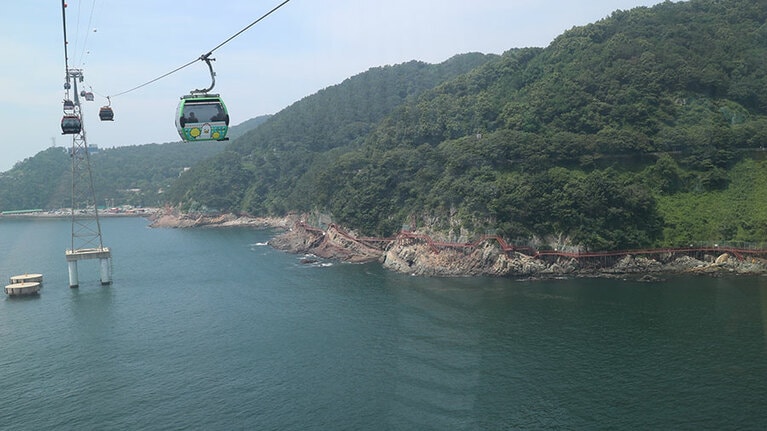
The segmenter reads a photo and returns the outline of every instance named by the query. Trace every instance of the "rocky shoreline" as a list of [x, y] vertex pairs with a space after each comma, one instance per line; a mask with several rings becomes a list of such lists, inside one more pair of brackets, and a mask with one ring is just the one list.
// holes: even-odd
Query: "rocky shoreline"
[[151, 217], [151, 227], [184, 228], [241, 226], [278, 229], [284, 231], [268, 241], [272, 247], [288, 252], [314, 255], [318, 258], [356, 263], [379, 262], [388, 270], [420, 276], [456, 277], [473, 276], [513, 277], [531, 279], [578, 277], [628, 278], [646, 281], [655, 281], [672, 274], [691, 274], [712, 276], [733, 275], [767, 275], [767, 260], [755, 258], [738, 259], [727, 253], [703, 256], [702, 259], [679, 253], [660, 253], [654, 257], [628, 255], [603, 261], [558, 257], [544, 259], [516, 252], [506, 253], [493, 241], [486, 241], [469, 248], [435, 248], [432, 244], [412, 236], [401, 236], [388, 241], [378, 241], [357, 237], [332, 225], [323, 230], [306, 226], [296, 215], [280, 218], [254, 218], [231, 215], [201, 215], [183, 214], [172, 211], [161, 211]]
[[241, 226], [259, 228], [274, 228], [287, 230], [297, 222], [298, 218], [293, 216], [279, 218], [275, 217], [254, 218], [254, 217], [239, 216], [232, 214], [190, 214], [184, 213], [174, 210], [165, 209], [156, 212], [148, 217], [150, 221], [150, 227], [161, 228], [185, 228], [208, 227], [228, 227]]

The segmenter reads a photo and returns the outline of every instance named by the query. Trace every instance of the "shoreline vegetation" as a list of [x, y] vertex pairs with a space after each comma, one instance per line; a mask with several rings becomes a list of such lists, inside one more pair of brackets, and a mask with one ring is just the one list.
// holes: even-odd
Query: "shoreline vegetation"
[[503, 245], [493, 240], [483, 240], [470, 244], [439, 243], [431, 241], [428, 236], [412, 232], [385, 239], [358, 237], [332, 224], [323, 229], [308, 226], [295, 214], [284, 217], [257, 218], [224, 214], [219, 215], [183, 214], [175, 210], [166, 209], [153, 212], [149, 217], [154, 228], [249, 227], [283, 231], [268, 241], [270, 246], [285, 252], [308, 255], [303, 261], [309, 263], [324, 259], [355, 263], [379, 262], [388, 270], [419, 276], [454, 277], [471, 276], [516, 277], [526, 279], [541, 279], [581, 277], [628, 278], [643, 281], [657, 281], [666, 275], [689, 274], [713, 276], [732, 275], [767, 275], [767, 260], [757, 254], [746, 255], [724, 249], [699, 250], [644, 250], [641, 254], [632, 252], [577, 257], [557, 255], [527, 254], [517, 251], [504, 250]]

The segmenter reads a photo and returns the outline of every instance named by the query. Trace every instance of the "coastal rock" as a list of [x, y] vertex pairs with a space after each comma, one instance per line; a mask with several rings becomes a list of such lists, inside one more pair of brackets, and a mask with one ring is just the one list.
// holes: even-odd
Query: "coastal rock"
[[575, 273], [580, 270], [580, 266], [577, 259], [571, 258], [560, 258], [554, 262], [550, 264], [541, 271], [542, 274], [549, 275], [562, 276]]
[[715, 264], [720, 265], [724, 265], [728, 263], [730, 259], [730, 255], [727, 253], [723, 253], [715, 260]]
[[484, 242], [473, 249], [444, 247], [438, 248], [418, 238], [404, 237], [393, 242], [383, 255], [382, 263], [385, 268], [399, 272], [429, 276], [499, 276], [522, 275], [528, 276], [536, 274], [546, 269], [546, 265], [542, 262], [523, 254], [515, 253], [511, 257], [504, 252], [493, 242]]
[[764, 274], [767, 270], [767, 263], [764, 259], [750, 258], [746, 258], [738, 259], [726, 253], [724, 253], [712, 262], [701, 262], [701, 264], [693, 268], [689, 268], [685, 273], [700, 274], [715, 276], [732, 273], [732, 274], [751, 275]]
[[272, 247], [292, 253], [313, 253], [313, 249], [317, 247], [324, 237], [324, 232], [318, 229], [309, 229], [302, 225], [297, 225], [283, 233], [276, 236], [268, 242]]
[[382, 252], [359, 241], [333, 226], [326, 231], [309, 227], [302, 224], [297, 224], [293, 228], [269, 241], [270, 245], [278, 249], [294, 253], [309, 253], [322, 258], [358, 263], [378, 260]]
[[707, 263], [689, 256], [681, 256], [672, 260], [664, 265], [664, 272], [676, 272], [681, 273], [694, 271], [700, 268], [706, 267], [709, 264]]
[[318, 245], [313, 252], [322, 257], [342, 260], [348, 262], [358, 263], [374, 261], [379, 259], [382, 253], [381, 250], [376, 249], [367, 245], [332, 225], [325, 233], [323, 239]]
[[[741, 274], [749, 274], [753, 275], [760, 274], [764, 274], [767, 270], [767, 262], [762, 259], [749, 258], [741, 261], [735, 261], [734, 272]], [[732, 258], [730, 261], [732, 262]]]
[[177, 228], [193, 227], [195, 225], [195, 221], [190, 217], [175, 213], [163, 212], [159, 212], [150, 218], [150, 227], [166, 228], [170, 227]]
[[151, 222], [149, 227], [160, 228], [182, 228], [205, 227], [222, 227], [247, 226], [261, 228], [272, 228], [287, 229], [296, 222], [296, 217], [292, 216], [282, 217], [254, 217], [240, 216], [232, 214], [214, 214], [182, 213], [176, 210], [170, 209], [164, 209], [155, 213], [149, 218]]
[[663, 270], [663, 265], [656, 260], [641, 256], [626, 255], [613, 266], [604, 270], [604, 272], [621, 273], [623, 274], [628, 273], [638, 273], [659, 272]]

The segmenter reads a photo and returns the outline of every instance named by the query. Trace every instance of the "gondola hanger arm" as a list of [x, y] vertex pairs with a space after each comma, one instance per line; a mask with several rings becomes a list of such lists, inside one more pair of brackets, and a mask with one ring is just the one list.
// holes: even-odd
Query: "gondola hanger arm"
[[207, 52], [209, 53], [202, 55], [199, 59], [205, 62], [208, 66], [210, 73], [212, 82], [209, 88], [203, 89], [199, 89], [191, 90], [190, 94], [206, 94], [210, 92], [214, 88], [215, 84], [215, 73], [212, 67], [211, 62], [216, 60], [214, 58], [210, 58], [211, 52]]

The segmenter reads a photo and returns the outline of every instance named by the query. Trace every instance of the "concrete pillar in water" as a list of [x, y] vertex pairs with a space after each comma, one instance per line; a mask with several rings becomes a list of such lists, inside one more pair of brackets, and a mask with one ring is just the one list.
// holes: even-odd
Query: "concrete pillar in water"
[[71, 288], [75, 288], [79, 286], [79, 284], [77, 262], [76, 260], [72, 260], [68, 262], [69, 284]]
[[111, 284], [111, 270], [110, 259], [106, 258], [102, 258], [100, 261], [100, 270], [101, 284], [106, 285]]

